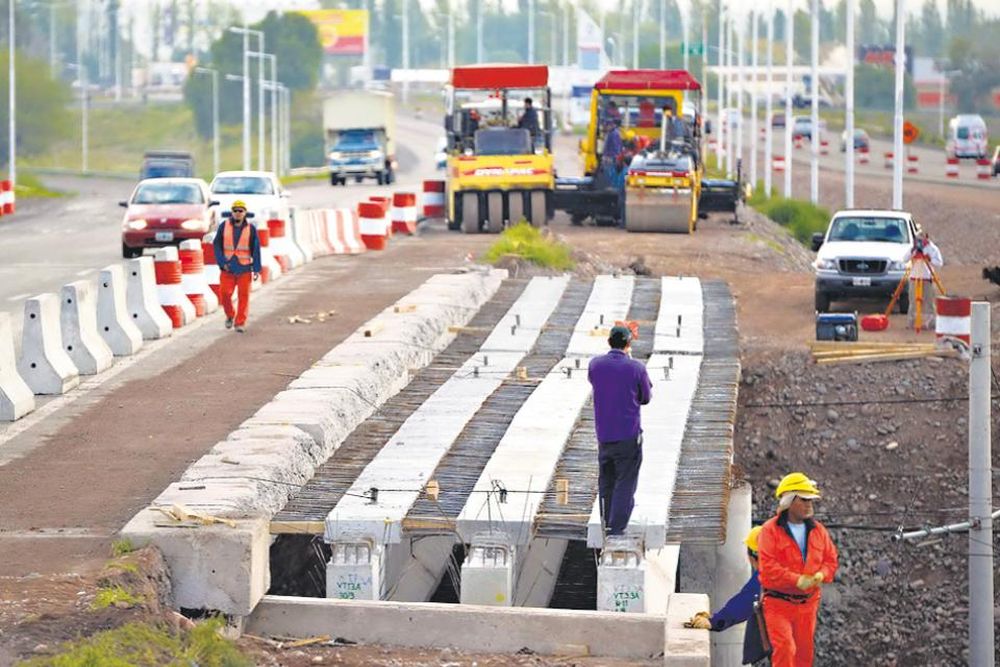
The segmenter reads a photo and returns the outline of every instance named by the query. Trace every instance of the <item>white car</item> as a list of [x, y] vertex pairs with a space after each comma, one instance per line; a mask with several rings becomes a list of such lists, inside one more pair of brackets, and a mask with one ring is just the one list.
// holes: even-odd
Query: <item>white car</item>
[[[818, 253], [813, 265], [815, 272], [815, 309], [819, 312], [828, 312], [832, 301], [841, 299], [859, 297], [872, 297], [889, 298], [903, 278], [918, 229], [910, 213], [890, 210], [843, 210], [834, 215], [825, 234], [818, 233], [813, 236], [813, 249]], [[898, 301], [900, 312], [907, 313], [909, 303], [905, 288]]]
[[273, 172], [263, 171], [226, 171], [217, 174], [210, 185], [213, 199], [219, 202], [219, 211], [226, 214], [235, 200], [245, 201], [249, 213], [253, 213], [257, 226], [264, 225], [270, 219], [290, 220], [290, 204], [289, 195]]

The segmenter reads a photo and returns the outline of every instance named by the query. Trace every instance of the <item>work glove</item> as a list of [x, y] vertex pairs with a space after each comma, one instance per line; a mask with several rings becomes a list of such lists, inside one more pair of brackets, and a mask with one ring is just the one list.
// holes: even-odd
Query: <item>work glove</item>
[[796, 586], [799, 590], [805, 591], [810, 589], [817, 585], [817, 583], [813, 575], [802, 574], [798, 578]]
[[697, 612], [691, 619], [684, 623], [684, 627], [698, 629], [707, 630], [711, 629], [710, 615], [706, 612]]
[[825, 579], [824, 573], [820, 571], [811, 576], [816, 584], [817, 585], [823, 584]]

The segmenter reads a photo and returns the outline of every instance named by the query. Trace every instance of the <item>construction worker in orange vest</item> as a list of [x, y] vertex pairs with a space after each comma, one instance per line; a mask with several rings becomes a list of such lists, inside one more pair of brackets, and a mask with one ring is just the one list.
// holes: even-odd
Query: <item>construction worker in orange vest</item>
[[813, 644], [822, 585], [831, 582], [838, 566], [837, 551], [825, 527], [813, 518], [813, 502], [821, 497], [816, 483], [800, 471], [786, 475], [775, 490], [779, 503], [778, 514], [765, 522], [758, 536], [759, 577], [763, 593], [762, 603], [767, 633], [773, 650], [771, 661], [772, 667], [808, 667], [813, 665]]
[[[225, 325], [227, 329], [235, 326], [237, 332], [244, 333], [248, 314], [251, 280], [258, 280], [261, 270], [261, 257], [260, 246], [256, 228], [246, 220], [247, 211], [246, 204], [241, 200], [237, 200], [232, 203], [230, 219], [223, 221], [222, 227], [217, 231], [214, 241], [215, 258], [220, 270], [220, 299], [227, 317]], [[232, 300], [234, 290], [237, 292], [238, 308], [234, 311]]]

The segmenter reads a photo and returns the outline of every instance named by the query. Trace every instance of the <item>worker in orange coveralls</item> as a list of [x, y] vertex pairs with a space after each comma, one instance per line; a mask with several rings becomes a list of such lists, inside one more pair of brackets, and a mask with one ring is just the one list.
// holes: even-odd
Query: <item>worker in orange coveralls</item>
[[[248, 316], [251, 280], [258, 280], [262, 268], [260, 245], [256, 229], [246, 218], [247, 208], [243, 201], [237, 199], [231, 206], [231, 216], [217, 231], [214, 243], [215, 258], [220, 270], [220, 299], [226, 314], [225, 326], [229, 330], [235, 323], [235, 330], [239, 333], [244, 333]], [[234, 309], [232, 301], [234, 290], [237, 294], [238, 307]]]
[[778, 514], [767, 521], [758, 536], [760, 579], [763, 595], [763, 610], [767, 633], [773, 650], [771, 661], [772, 667], [808, 667], [813, 665], [814, 637], [821, 594], [821, 586], [832, 581], [838, 565], [836, 549], [825, 527], [813, 518], [813, 502], [821, 497], [816, 483], [800, 471], [784, 476], [775, 491], [779, 502]]

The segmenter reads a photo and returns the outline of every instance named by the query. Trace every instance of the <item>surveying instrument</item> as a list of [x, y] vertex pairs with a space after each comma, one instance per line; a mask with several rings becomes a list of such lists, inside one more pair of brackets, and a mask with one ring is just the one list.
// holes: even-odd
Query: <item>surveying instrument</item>
[[[913, 272], [914, 267], [921, 263], [926, 269], [928, 274], [942, 296], [946, 295], [946, 291], [935, 270], [930, 259], [925, 252], [925, 240], [917, 239], [911, 260], [894, 292], [884, 315], [887, 319]], [[921, 333], [922, 327], [923, 306], [924, 296], [923, 290], [925, 279], [913, 279], [914, 301], [916, 311], [914, 315], [914, 328], [917, 333]]]

